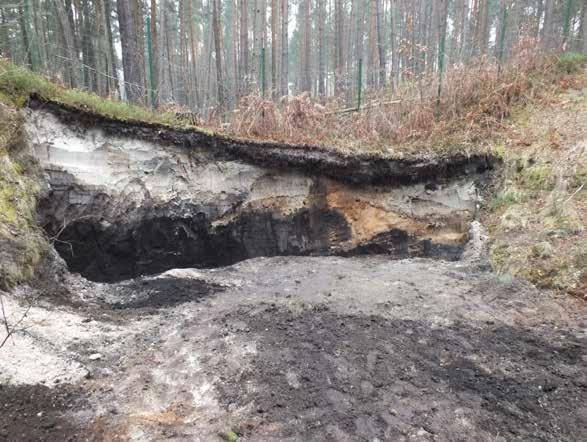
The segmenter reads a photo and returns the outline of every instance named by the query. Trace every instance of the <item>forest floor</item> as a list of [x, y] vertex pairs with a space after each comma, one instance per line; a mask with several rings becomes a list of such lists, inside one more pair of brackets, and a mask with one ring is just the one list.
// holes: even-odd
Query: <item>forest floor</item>
[[[473, 258], [453, 263], [424, 259], [392, 261], [384, 257], [257, 258], [226, 268], [210, 270], [173, 270], [158, 276], [114, 284], [97, 284], [74, 278], [68, 283], [70, 294], [60, 297], [45, 288], [43, 300], [28, 311], [26, 333], [17, 333], [1, 353], [0, 440], [252, 440], [381, 440], [578, 440], [585, 427], [585, 304], [577, 299], [553, 296], [523, 283], [501, 278], [473, 254]], [[5, 302], [12, 319], [20, 316], [24, 309], [11, 296]]]

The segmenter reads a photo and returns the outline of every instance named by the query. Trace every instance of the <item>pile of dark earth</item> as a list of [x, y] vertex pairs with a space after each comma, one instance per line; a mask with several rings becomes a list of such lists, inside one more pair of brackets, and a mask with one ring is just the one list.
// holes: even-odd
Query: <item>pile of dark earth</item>
[[42, 385], [31, 385], [13, 386], [0, 384], [0, 441], [28, 442], [39, 441], [60, 442], [84, 440], [86, 435], [84, 429], [70, 419], [65, 417], [65, 413], [79, 412], [87, 406], [85, 395], [77, 388], [70, 385], [57, 386], [52, 388]]
[[[279, 423], [279, 436], [301, 440], [343, 440], [348, 436], [364, 440], [400, 440], [416, 428], [424, 435], [440, 440], [477, 440], [482, 433], [507, 440], [579, 440], [578, 431], [585, 430], [585, 416], [580, 413], [585, 399], [586, 377], [579, 372], [584, 348], [569, 335], [550, 342], [531, 329], [526, 330], [489, 322], [484, 328], [475, 328], [465, 323], [455, 323], [447, 327], [433, 327], [425, 321], [388, 319], [375, 315], [340, 315], [323, 306], [297, 313], [273, 305], [251, 314], [246, 307], [226, 314], [221, 320], [228, 330], [234, 322], [245, 321], [248, 329], [258, 341], [258, 354], [251, 357], [251, 368], [239, 377], [226, 376], [221, 391], [225, 406], [253, 404], [261, 424]], [[460, 409], [462, 420], [469, 420], [478, 434], [457, 434], [453, 410]], [[248, 435], [247, 426], [236, 429], [243, 435]]]

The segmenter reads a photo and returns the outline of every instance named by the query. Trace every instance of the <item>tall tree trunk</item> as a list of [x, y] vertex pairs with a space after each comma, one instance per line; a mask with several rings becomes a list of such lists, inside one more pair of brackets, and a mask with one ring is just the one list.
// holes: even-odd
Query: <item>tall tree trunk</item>
[[233, 48], [232, 52], [233, 58], [233, 70], [235, 102], [236, 104], [238, 102], [238, 98], [240, 94], [239, 71], [239, 67], [240, 49], [239, 42], [240, 36], [239, 19], [238, 0], [228, 0], [233, 2], [233, 8], [234, 12], [233, 17]]
[[575, 41], [575, 50], [580, 53], [583, 53], [587, 49], [586, 44], [586, 31], [585, 33], [587, 6], [587, 0], [583, 0], [580, 11], [579, 26], [576, 40]]
[[[198, 89], [199, 85], [197, 69], [197, 56], [198, 58], [197, 48], [198, 42], [196, 36], [196, 31], [194, 26], [194, 22], [193, 7], [192, 0], [189, 0], [189, 24], [190, 44], [191, 58], [193, 81], [194, 99], [196, 107], [200, 102], [200, 98]], [[233, 49], [236, 51], [236, 48]]]
[[0, 55], [5, 58], [11, 58], [10, 42], [9, 37], [9, 30], [8, 28], [9, 24], [6, 18], [6, 13], [4, 9], [0, 8]]
[[117, 0], [118, 15], [122, 52], [123, 68], [127, 98], [131, 103], [138, 104], [144, 104], [146, 99], [144, 53], [143, 25], [142, 15], [138, 0]]
[[455, 61], [460, 59], [462, 55], [464, 34], [465, 34], [465, 30], [467, 14], [467, 0], [456, 0], [454, 3], [454, 21], [453, 19], [454, 27], [451, 37], [450, 52], [450, 57]]
[[556, 39], [554, 30], [555, 28], [555, 0], [546, 0], [546, 5], [544, 23], [542, 31], [542, 42], [543, 46], [547, 49], [551, 49], [555, 47], [556, 43]]
[[301, 46], [303, 54], [302, 59], [302, 72], [301, 91], [311, 91], [312, 86], [311, 71], [311, 23], [310, 18], [311, 0], [303, 0], [303, 25], [301, 39], [303, 44]]
[[80, 86], [79, 71], [77, 64], [78, 60], [75, 46], [73, 30], [71, 29], [70, 22], [63, 0], [53, 0], [53, 4], [54, 4], [64, 40], [67, 60], [65, 62], [67, 67], [66, 70], [71, 81], [71, 86], [76, 87]]
[[82, 33], [82, 57], [84, 65], [84, 82], [87, 89], [95, 92], [97, 91], [96, 66], [96, 61], [94, 43], [96, 36], [94, 36], [95, 29], [92, 18], [92, 12], [90, 8], [89, 0], [82, 0], [82, 8], [80, 16], [80, 29]]
[[222, 64], [222, 52], [221, 35], [219, 19], [220, 12], [219, 1], [221, 0], [213, 0], [213, 21], [214, 45], [215, 51], [216, 73], [217, 81], [218, 103], [218, 107], [220, 111], [224, 111], [225, 101], [223, 77]]
[[378, 59], [377, 38], [377, 0], [369, 0], [369, 29], [368, 40], [369, 44], [368, 65], [368, 72], [367, 81], [370, 86], [375, 86], [378, 79], [379, 63]]
[[396, 4], [396, 0], [390, 0], [390, 39], [391, 61], [391, 65], [390, 82], [393, 90], [397, 89], [397, 82], [399, 74], [399, 55], [397, 39], [398, 31], [398, 22], [399, 10]]
[[164, 6], [161, 10], [163, 15], [162, 19], [162, 23], [160, 51], [161, 52], [160, 75], [162, 85], [161, 88], [162, 92], [164, 91], [165, 102], [173, 102], [175, 95], [175, 81], [172, 68], [174, 56], [172, 49], [175, 46], [171, 39], [173, 26], [172, 27], [170, 15], [173, 13], [173, 3], [169, 0], [164, 0]]
[[188, 97], [191, 93], [188, 75], [189, 64], [188, 47], [188, 40], [187, 35], [188, 35], [186, 19], [186, 0], [180, 0], [178, 12], [179, 18], [179, 31], [178, 36], [180, 60], [180, 76], [181, 84], [179, 96], [180, 104], [184, 105], [188, 104]]
[[114, 92], [116, 97], [120, 95], [118, 76], [118, 66], [117, 57], [114, 46], [114, 40], [111, 21], [112, 5], [110, 0], [104, 0], [105, 16], [105, 22], [108, 45], [108, 65], [109, 83], [110, 95]]
[[[355, 68], [357, 68], [359, 61], [363, 58], [364, 46], [364, 38], [365, 16], [365, 10], [366, 2], [359, 0], [355, 0], [353, 3], [355, 16], [350, 19], [355, 18], [355, 51], [354, 56], [355, 60]], [[356, 76], [351, 76], [350, 78], [357, 80]], [[352, 63], [350, 62], [347, 64], [352, 65]], [[348, 57], [350, 59], [350, 52]]]
[[40, 68], [42, 70], [46, 68], [48, 59], [47, 54], [47, 44], [45, 26], [46, 17], [44, 17], [40, 11], [41, 6], [40, 4], [40, 0], [33, 0], [32, 4], [33, 22], [35, 35], [36, 45], [38, 53], [39, 58]]
[[325, 40], [325, 0], [317, 0], [316, 6], [318, 10], [317, 12], [318, 20], [318, 94], [323, 99], [326, 95], [326, 89], [325, 78], [326, 74], [325, 65]]
[[334, 39], [335, 53], [335, 64], [334, 68], [335, 74], [335, 94], [338, 95], [344, 90], [344, 44], [344, 14], [342, 2], [335, 0], [335, 15], [334, 19], [335, 31]]
[[482, 0], [482, 7], [481, 30], [480, 34], [481, 38], [480, 46], [482, 55], [486, 55], [487, 54], [489, 47], [488, 48], [489, 32], [489, 0]]
[[260, 19], [260, 4], [261, 0], [253, 0], [253, 44], [251, 58], [251, 64], [250, 68], [252, 76], [255, 82], [257, 87], [257, 91], [261, 90], [260, 89], [260, 54], [261, 42]]
[[379, 63], [379, 86], [384, 88], [386, 77], [386, 55], [384, 38], [383, 25], [383, 9], [382, 0], [376, 0], [376, 16], [377, 44]]
[[18, 8], [19, 21], [24, 50], [25, 50], [25, 57], [27, 65], [32, 69], [34, 65], [33, 60], [29, 32], [27, 21], [23, 7], [21, 4]]
[[244, 95], [248, 93], [249, 69], [249, 53], [248, 30], [248, 0], [240, 0], [240, 68], [239, 70], [241, 82], [241, 94]]
[[97, 91], [100, 96], [108, 96], [108, 58], [107, 39], [105, 25], [105, 12], [103, 0], [95, 0], [96, 41], [95, 56], [97, 73], [96, 78], [96, 86]]
[[150, 25], [152, 52], [152, 61], [151, 59], [152, 67], [152, 87], [155, 91], [155, 102], [151, 104], [156, 108], [158, 105], [159, 73], [159, 56], [158, 23], [157, 4], [156, 0], [151, 0], [150, 7]]
[[288, 31], [289, 19], [288, 0], [281, 0], [281, 51], [282, 55], [281, 60], [281, 96], [287, 96], [289, 92], [289, 59], [288, 46], [289, 40]]
[[132, 21], [134, 30], [134, 35], [136, 52], [133, 55], [134, 59], [134, 63], [137, 67], [137, 74], [136, 83], [142, 87], [143, 103], [146, 103], [147, 98], [146, 89], [146, 75], [145, 52], [144, 18], [142, 8], [142, 0], [130, 0], [131, 6]]

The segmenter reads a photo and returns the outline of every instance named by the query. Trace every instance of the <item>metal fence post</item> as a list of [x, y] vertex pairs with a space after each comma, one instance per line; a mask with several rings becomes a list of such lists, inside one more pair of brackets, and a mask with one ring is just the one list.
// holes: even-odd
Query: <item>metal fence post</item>
[[149, 69], [149, 88], [151, 105], [154, 109], [156, 105], [155, 89], [154, 86], [153, 57], [152, 41], [151, 28], [151, 19], [147, 15], [145, 25], [145, 31], [147, 38], [147, 45]]
[[563, 50], [566, 50], [566, 45], [569, 37], [570, 25], [570, 18], [572, 7], [572, 0], [567, 0], [566, 7], [564, 12], [563, 21]]

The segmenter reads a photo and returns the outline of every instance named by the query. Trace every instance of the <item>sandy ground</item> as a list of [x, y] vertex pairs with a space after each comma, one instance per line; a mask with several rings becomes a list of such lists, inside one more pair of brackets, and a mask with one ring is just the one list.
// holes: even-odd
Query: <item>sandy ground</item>
[[[0, 350], [0, 440], [88, 440], [185, 441], [244, 440], [258, 441], [509, 440], [583, 440], [587, 427], [585, 307], [579, 300], [559, 298], [510, 279], [496, 277], [479, 261], [446, 262], [422, 259], [392, 261], [382, 256], [353, 258], [325, 257], [287, 257], [250, 259], [228, 268], [208, 270], [177, 269], [157, 276], [114, 284], [95, 284], [71, 276], [69, 300], [55, 304], [48, 294], [35, 302], [23, 324], [27, 327]], [[11, 296], [3, 295], [10, 319], [17, 320], [27, 306], [14, 297], [34, 294], [32, 289], [21, 288]]]

